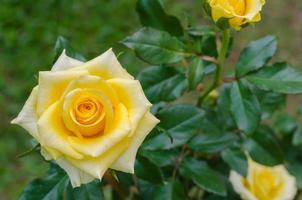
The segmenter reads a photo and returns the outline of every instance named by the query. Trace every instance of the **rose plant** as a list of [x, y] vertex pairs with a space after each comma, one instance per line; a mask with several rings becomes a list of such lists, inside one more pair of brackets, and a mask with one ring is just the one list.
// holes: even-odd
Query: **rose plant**
[[[302, 94], [302, 70], [295, 68], [284, 62], [270, 62], [277, 49], [277, 37], [270, 35], [252, 41], [243, 49], [234, 67], [225, 64], [232, 51], [232, 33], [261, 20], [261, 11], [265, 4], [264, 0], [203, 0], [202, 4], [207, 24], [202, 26], [188, 21], [184, 27], [177, 17], [167, 14], [160, 0], [137, 0], [136, 9], [143, 28], [120, 42], [132, 50], [138, 58], [152, 66], [143, 68], [135, 79], [121, 65], [111, 49], [91, 60], [83, 62], [83, 57], [68, 47], [64, 38], [59, 37], [56, 46], [57, 59], [50, 71], [40, 72], [37, 85], [32, 91], [22, 110], [12, 123], [20, 125], [34, 137], [37, 144], [29, 153], [39, 151], [50, 165], [50, 170], [46, 177], [33, 180], [24, 190], [20, 196], [21, 200], [56, 199], [106, 199], [181, 200], [185, 199], [228, 200], [291, 200], [297, 197], [302, 186], [302, 127], [297, 117], [287, 114], [283, 111], [287, 95]], [[302, 114], [297, 107], [297, 116]]]

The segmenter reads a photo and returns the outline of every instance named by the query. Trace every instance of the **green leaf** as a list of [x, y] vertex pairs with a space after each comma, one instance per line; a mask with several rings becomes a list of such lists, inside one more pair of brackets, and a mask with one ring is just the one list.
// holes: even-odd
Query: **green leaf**
[[189, 147], [195, 151], [209, 153], [214, 153], [219, 152], [227, 148], [233, 144], [237, 139], [236, 135], [229, 133], [224, 133], [222, 134], [201, 134], [196, 136], [190, 141], [189, 146]]
[[170, 68], [158, 66], [153, 66], [147, 68], [140, 73], [137, 78], [141, 83], [145, 93], [148, 98], [150, 102], [155, 103], [162, 101], [172, 101], [176, 99], [182, 95], [186, 91], [188, 84], [186, 80], [185, 74], [179, 72], [173, 68]]
[[184, 194], [183, 188], [179, 181], [175, 180], [169, 180], [169, 181], [159, 185], [154, 185], [140, 179], [139, 178], [139, 183], [140, 195], [139, 199], [144, 200], [185, 200], [186, 198]]
[[137, 56], [143, 60], [149, 63], [154, 64], [168, 64], [175, 63], [181, 61], [185, 57], [191, 55], [184, 52], [184, 44], [179, 40], [175, 37], [173, 37], [166, 32], [161, 31], [150, 28], [143, 28], [137, 32], [133, 35], [123, 40], [122, 43], [129, 48], [134, 50]]
[[174, 165], [176, 159], [179, 154], [179, 152], [173, 149], [171, 150], [149, 150], [141, 149], [139, 153], [145, 157], [146, 157], [152, 162], [158, 166], [160, 167], [164, 167], [170, 165]]
[[222, 178], [218, 173], [210, 168], [205, 162], [192, 159], [185, 159], [182, 163], [180, 167], [180, 171], [181, 175], [190, 179], [197, 185], [207, 191], [210, 192], [220, 195], [225, 196], [226, 194], [226, 188]]
[[301, 126], [297, 126], [299, 127], [295, 130], [292, 140], [292, 144], [295, 146], [301, 145], [302, 143], [302, 128]]
[[154, 200], [155, 191], [156, 187], [155, 185], [141, 179], [138, 180], [140, 196], [140, 200]]
[[245, 149], [248, 151], [253, 160], [264, 165], [270, 166], [274, 166], [282, 163], [284, 159], [282, 150], [271, 130], [265, 127], [259, 127], [250, 138], [246, 139], [245, 143], [244, 144]]
[[18, 200], [51, 200], [55, 199], [58, 200], [63, 199], [63, 192], [69, 181], [68, 177], [67, 176], [63, 170], [56, 165], [52, 163], [51, 164], [50, 169], [47, 176], [43, 178], [34, 179], [30, 184], [26, 186]]
[[236, 171], [243, 176], [246, 177], [247, 173], [248, 165], [247, 159], [244, 153], [241, 149], [237, 147], [233, 147], [222, 152], [222, 157], [223, 159], [230, 167], [231, 168]]
[[79, 53], [74, 50], [69, 44], [68, 40], [62, 36], [59, 36], [57, 39], [54, 50], [56, 55], [55, 54], [55, 59], [54, 61], [58, 60], [57, 59], [63, 51], [64, 49], [66, 50], [66, 54], [71, 57], [81, 61], [86, 61], [85, 57], [84, 57]]
[[203, 79], [204, 75], [205, 74], [203, 61], [199, 58], [194, 58], [191, 63], [188, 69], [188, 75], [187, 73], [188, 78], [189, 88], [190, 90], [194, 90], [197, 86]]
[[187, 30], [188, 34], [192, 37], [197, 38], [201, 38], [201, 37], [209, 35], [216, 36], [216, 34], [215, 29], [209, 26], [204, 26], [199, 28], [195, 27], [192, 27]]
[[262, 38], [255, 41], [253, 41], [243, 50], [241, 54], [238, 62], [236, 66], [236, 77], [240, 77], [250, 72], [258, 69], [267, 63], [270, 58], [275, 54], [277, 47], [277, 40], [275, 36], [267, 36]]
[[136, 9], [139, 15], [140, 20], [142, 25], [148, 27], [150, 27], [169, 32], [171, 35], [178, 36], [182, 36], [183, 34], [183, 30], [181, 24], [177, 18], [166, 14], [162, 5], [160, 1], [158, 0], [138, 0], [137, 2]]
[[179, 104], [160, 110], [157, 115], [161, 122], [160, 122], [159, 126], [166, 130], [173, 138], [173, 144], [169, 137], [165, 134], [159, 134], [150, 139], [145, 141], [143, 145], [143, 149], [153, 150], [160, 149], [169, 149], [180, 146], [188, 142], [188, 140], [194, 136], [199, 130], [201, 126], [200, 122], [204, 116], [204, 112], [195, 106], [183, 104]]
[[232, 119], [231, 108], [231, 101], [230, 97], [231, 87], [233, 85], [229, 84], [224, 84], [219, 90], [219, 95], [217, 101], [217, 119], [220, 125], [220, 129], [224, 129], [233, 130], [236, 128], [236, 125], [233, 118]]
[[72, 188], [71, 184], [68, 185], [66, 194], [67, 200], [100, 200], [104, 199], [104, 196], [102, 191], [100, 182], [98, 181], [94, 181], [89, 183], [81, 185], [81, 187], [73, 188]]
[[230, 94], [231, 104], [231, 111], [234, 117], [236, 123], [239, 129], [245, 131], [246, 133], [250, 133], [254, 132], [258, 125], [260, 120], [261, 115], [260, 106], [258, 101], [254, 94], [251, 91], [248, 86], [241, 81], [236, 81], [238, 82], [233, 83]]
[[279, 133], [284, 134], [291, 134], [297, 127], [297, 122], [294, 117], [291, 116], [286, 113], [279, 113], [273, 120], [273, 126], [275, 130]]
[[204, 55], [212, 56], [213, 57], [217, 57], [218, 55], [216, 41], [216, 33], [215, 35], [209, 34], [208, 35], [204, 35], [201, 40], [201, 53]]
[[293, 68], [286, 63], [277, 63], [272, 66], [265, 67], [256, 72], [251, 74], [246, 77], [249, 82], [250, 82], [259, 88], [265, 90], [271, 91], [288, 94], [295, 94], [302, 93], [302, 70]]
[[[126, 173], [119, 171], [114, 171], [116, 178], [114, 178], [118, 181], [118, 185], [119, 184], [121, 188], [127, 188], [131, 185], [136, 184], [133, 182], [137, 180], [135, 178], [134, 180], [133, 174]], [[103, 189], [103, 192], [106, 200], [109, 198], [106, 198], [105, 193], [105, 189]], [[104, 188], [104, 187], [105, 186], [101, 187]], [[111, 188], [110, 189], [111, 191]]]
[[258, 101], [259, 101], [262, 113], [262, 119], [265, 119], [271, 117], [274, 112], [277, 111], [285, 106], [286, 100], [286, 95], [280, 93], [270, 92], [258, 89], [259, 88], [255, 87], [253, 88], [253, 92], [257, 97]]
[[216, 39], [216, 33], [214, 28], [208, 26], [204, 26], [200, 28], [194, 28], [196, 27], [190, 28], [188, 29], [188, 33], [193, 39], [192, 43], [193, 47], [193, 49], [202, 55], [212, 56], [213, 57], [217, 57], [218, 55]]
[[165, 184], [158, 186], [155, 188], [154, 193], [155, 194], [153, 198], [155, 200], [185, 200], [186, 198], [184, 194], [183, 187], [178, 181], [170, 181]]
[[163, 175], [159, 167], [153, 163], [148, 159], [144, 157], [140, 156], [139, 156], [136, 161], [135, 164], [135, 174], [140, 178], [154, 184], [158, 184], [163, 183], [164, 180]]
[[201, 132], [205, 134], [221, 134], [225, 131], [219, 126], [221, 126], [218, 120], [218, 118], [217, 113], [212, 110], [205, 107], [204, 106], [205, 111], [205, 115], [201, 121], [199, 122], [201, 127]]

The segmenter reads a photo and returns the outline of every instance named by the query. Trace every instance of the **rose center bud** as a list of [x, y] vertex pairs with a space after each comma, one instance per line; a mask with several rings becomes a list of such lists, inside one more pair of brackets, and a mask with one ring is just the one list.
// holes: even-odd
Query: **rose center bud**
[[255, 177], [254, 190], [256, 191], [254, 191], [257, 197], [261, 198], [259, 199], [264, 199], [273, 198], [278, 195], [282, 187], [282, 183], [280, 181], [278, 174], [275, 174], [271, 171], [264, 169], [257, 173], [256, 172], [257, 177]]
[[103, 133], [106, 125], [106, 110], [102, 102], [104, 101], [101, 95], [95, 95], [98, 94], [82, 89], [75, 89], [67, 94], [64, 101], [63, 110], [63, 120], [66, 127], [76, 136], [81, 138], [85, 137], [89, 137], [96, 136]]
[[93, 100], [89, 99], [87, 99], [77, 105], [76, 104], [74, 109], [75, 115], [75, 117], [78, 122], [82, 124], [88, 124], [93, 123], [93, 122], [98, 116], [97, 114], [102, 111], [102, 104], [101, 106], [99, 102], [94, 102]]
[[228, 0], [230, 5], [233, 7], [234, 11], [237, 15], [243, 15], [245, 14], [246, 6], [246, 0]]

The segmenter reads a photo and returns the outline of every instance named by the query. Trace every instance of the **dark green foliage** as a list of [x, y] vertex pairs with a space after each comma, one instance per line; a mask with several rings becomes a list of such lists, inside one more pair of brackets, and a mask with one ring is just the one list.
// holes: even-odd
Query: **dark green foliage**
[[232, 148], [230, 148], [222, 152], [222, 157], [225, 162], [233, 169], [239, 173], [243, 176], [246, 176], [247, 174], [248, 164], [246, 156], [244, 152], [240, 148], [236, 147]]
[[202, 134], [197, 136], [193, 138], [189, 144], [189, 147], [195, 151], [199, 152], [208, 153], [215, 153], [220, 152], [224, 150], [228, 147], [232, 145], [237, 139], [236, 135], [235, 135], [231, 133], [224, 133], [220, 134]]
[[199, 58], [194, 58], [189, 66], [187, 74], [189, 89], [192, 90], [196, 88], [198, 84], [202, 81], [205, 73], [204, 66], [204, 65], [203, 61]]
[[241, 54], [238, 62], [236, 66], [236, 74], [239, 78], [240, 77], [248, 73], [249, 72], [256, 70], [260, 68], [265, 65], [272, 56], [273, 56], [276, 51], [277, 47], [277, 42], [276, 37], [272, 36], [267, 36], [265, 37], [260, 39], [252, 42], [245, 48]]
[[186, 91], [188, 84], [184, 73], [182, 73], [172, 68], [162, 67], [158, 66], [154, 66], [145, 69], [137, 77], [140, 81], [147, 97], [148, 97], [149, 101], [153, 103], [158, 103], [162, 101], [171, 101], [176, 99], [182, 95]]
[[66, 193], [66, 199], [69, 200], [103, 200], [104, 198], [103, 192], [101, 188], [102, 186], [99, 181], [94, 181], [76, 188], [72, 188], [71, 184], [68, 185]]
[[272, 117], [273, 114], [280, 109], [281, 109], [285, 106], [286, 100], [286, 95], [284, 94], [272, 92], [268, 92], [263, 90], [261, 90], [255, 87], [253, 90], [254, 94], [257, 96], [258, 101], [259, 101], [262, 113], [262, 119], [266, 119]]
[[283, 163], [284, 158], [283, 155], [280, 145], [279, 145], [277, 140], [272, 131], [267, 127], [259, 127], [252, 136], [247, 139], [246, 140], [244, 144], [245, 149], [248, 151], [252, 159], [259, 163], [260, 163], [264, 165], [271, 166], [277, 165]]
[[153, 64], [169, 64], [178, 62], [185, 58], [188, 54], [184, 51], [184, 43], [183, 43], [175, 37], [172, 36], [166, 32], [150, 28], [143, 28], [137, 32], [133, 35], [123, 40], [122, 43], [129, 48], [133, 49], [138, 57], [147, 62]]
[[177, 181], [170, 181], [166, 183], [155, 188], [154, 193], [153, 199], [162, 200], [184, 200], [186, 199], [181, 183]]
[[297, 123], [294, 117], [291, 116], [287, 114], [278, 114], [273, 120], [273, 126], [277, 133], [284, 134], [290, 134], [294, 132], [292, 131], [295, 131], [297, 127]]
[[45, 178], [39, 178], [34, 180], [26, 187], [21, 195], [18, 199], [21, 200], [50, 200], [55, 199], [59, 200], [63, 199], [63, 195], [65, 188], [68, 184], [69, 180], [67, 176], [64, 171], [54, 164], [51, 164], [48, 174]]
[[239, 129], [247, 133], [253, 133], [257, 127], [259, 123], [261, 115], [260, 106], [258, 101], [256, 97], [252, 92], [248, 86], [248, 85], [241, 81], [238, 81], [233, 83], [230, 93], [231, 105], [231, 111], [233, 115]]
[[177, 157], [179, 153], [178, 151], [174, 149], [170, 150], [149, 150], [141, 149], [140, 154], [144, 156], [144, 157], [148, 157], [149, 160], [155, 164], [160, 167], [166, 167], [164, 166], [174, 165]]
[[160, 1], [161, 0], [138, 0], [137, 2], [136, 9], [139, 15], [140, 20], [142, 25], [148, 27], [150, 27], [169, 32], [172, 35], [179, 36], [183, 35], [183, 29], [181, 25], [179, 20], [176, 17], [168, 15], [165, 12]]
[[302, 70], [293, 68], [286, 63], [282, 62], [284, 63], [277, 63], [271, 66], [264, 67], [260, 70], [247, 76], [247, 80], [253, 84], [261, 89], [269, 91], [271, 91], [288, 94], [297, 94], [302, 92]]
[[225, 184], [220, 176], [217, 172], [213, 170], [204, 162], [191, 159], [187, 159], [183, 161], [183, 162], [180, 169], [180, 173], [184, 176], [190, 179], [196, 184], [207, 191], [224, 196], [226, 195], [226, 191]]
[[163, 109], [158, 112], [157, 117], [162, 121], [159, 125], [163, 130], [167, 132], [173, 138], [172, 142], [167, 134], [159, 134], [145, 141], [143, 145], [144, 149], [154, 150], [159, 149], [169, 149], [183, 145], [189, 141], [194, 135], [198, 133], [201, 125], [200, 122], [204, 115], [203, 111], [191, 105], [182, 105], [180, 104]]
[[149, 182], [153, 184], [159, 184], [164, 182], [162, 173], [157, 165], [151, 162], [151, 161], [144, 157], [140, 156], [137, 160], [135, 166], [135, 170], [136, 174], [139, 178]]

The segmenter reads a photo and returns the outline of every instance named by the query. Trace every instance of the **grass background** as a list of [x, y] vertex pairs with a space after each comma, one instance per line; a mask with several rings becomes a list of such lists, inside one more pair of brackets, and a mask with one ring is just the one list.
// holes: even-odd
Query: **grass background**
[[[23, 129], [9, 124], [10, 120], [20, 111], [32, 88], [37, 82], [36, 77], [38, 71], [50, 69], [54, 56], [53, 48], [58, 35], [64, 36], [71, 42], [71, 46], [89, 59], [98, 55], [110, 47], [114, 47], [116, 53], [125, 50], [120, 59], [125, 68], [134, 76], [145, 64], [134, 57], [133, 53], [124, 49], [117, 42], [140, 28], [139, 21], [135, 11], [136, 0], [87, 0], [83, 1], [71, 0], [51, 0], [45, 1], [23, 0], [0, 0], [0, 127], [0, 200], [15, 199], [29, 181], [35, 177], [43, 175], [47, 169], [46, 165], [38, 155], [31, 155], [25, 158], [18, 158], [19, 154], [31, 147], [31, 138]], [[267, 0], [262, 16], [262, 21], [235, 34], [234, 52], [229, 61], [230, 68], [237, 59], [240, 51], [250, 40], [269, 34], [277, 35], [279, 39], [279, 49], [275, 60], [287, 60], [296, 67], [302, 67], [302, 52], [301, 48], [302, 42], [302, 0]], [[196, 0], [163, 0], [168, 13], [175, 15], [184, 20], [189, 12], [198, 22], [203, 23], [200, 1]], [[293, 111], [296, 105], [300, 103], [300, 97], [291, 97], [289, 110]]]

